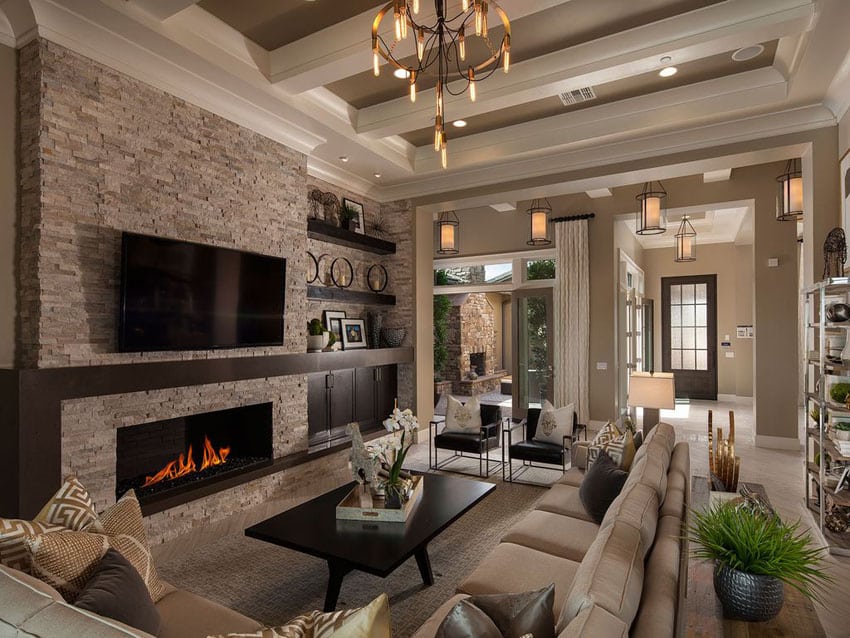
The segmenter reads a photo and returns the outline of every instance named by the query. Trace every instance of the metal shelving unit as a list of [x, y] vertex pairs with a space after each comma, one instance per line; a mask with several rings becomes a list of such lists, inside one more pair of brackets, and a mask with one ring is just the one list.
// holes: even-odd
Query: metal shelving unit
[[[830, 397], [826, 379], [827, 375], [850, 376], [850, 360], [830, 360], [827, 355], [827, 335], [845, 332], [850, 340], [850, 322], [836, 323], [826, 321], [826, 308], [833, 302], [846, 300], [850, 289], [850, 277], [826, 279], [805, 291], [805, 336], [806, 348], [805, 373], [806, 405], [805, 470], [805, 494], [807, 507], [811, 510], [821, 532], [828, 544], [830, 553], [850, 556], [850, 530], [839, 535], [825, 528], [824, 519], [828, 509], [835, 506], [850, 507], [850, 491], [844, 490], [838, 492], [826, 486], [826, 454], [835, 463], [850, 464], [850, 456], [842, 455], [833, 441], [828, 417], [836, 415], [847, 415], [850, 419], [850, 408], [832, 401]], [[818, 406], [818, 419], [816, 423], [812, 422], [810, 414], [814, 405]], [[820, 453], [820, 463], [815, 463], [815, 457]]]

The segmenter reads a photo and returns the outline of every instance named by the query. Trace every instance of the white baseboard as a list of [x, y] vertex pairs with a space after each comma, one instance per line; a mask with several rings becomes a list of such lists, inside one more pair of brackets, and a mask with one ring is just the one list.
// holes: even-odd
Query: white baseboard
[[795, 437], [781, 437], [762, 435], [755, 435], [755, 443], [756, 447], [772, 449], [795, 451], [799, 451], [801, 447], [799, 440]]

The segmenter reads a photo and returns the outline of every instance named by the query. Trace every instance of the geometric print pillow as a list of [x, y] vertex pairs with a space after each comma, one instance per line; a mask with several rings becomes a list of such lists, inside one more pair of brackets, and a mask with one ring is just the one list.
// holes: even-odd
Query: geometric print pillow
[[64, 531], [27, 538], [23, 540], [31, 559], [33, 575], [57, 589], [68, 602], [73, 603], [93, 574], [107, 550], [111, 548], [117, 550], [137, 571], [146, 585], [152, 600], [157, 603], [166, 593], [156, 571], [146, 537], [140, 508], [134, 493], [131, 489], [114, 505], [102, 514], [98, 528], [104, 533]]
[[636, 450], [634, 439], [631, 432], [627, 431], [626, 433], [614, 439], [610, 439], [603, 443], [598, 445], [594, 443], [589, 446], [587, 454], [586, 471], [590, 469], [602, 450], [605, 450], [614, 463], [622, 470], [627, 471], [630, 469]]
[[31, 561], [25, 545], [25, 539], [45, 534], [61, 531], [67, 529], [59, 525], [51, 525], [34, 521], [0, 518], [0, 564], [26, 573], [31, 575]]
[[603, 426], [594, 438], [591, 445], [602, 445], [608, 442], [616, 439], [621, 436], [624, 432], [618, 429], [615, 423], [610, 421]]
[[35, 521], [50, 525], [60, 525], [70, 530], [81, 531], [97, 520], [98, 518], [92, 499], [85, 487], [73, 475], [66, 478], [61, 487], [36, 516]]
[[383, 593], [365, 607], [331, 612], [313, 611], [290, 620], [286, 625], [266, 628], [253, 633], [231, 633], [212, 636], [208, 638], [330, 638], [334, 636], [382, 638], [391, 638], [389, 605], [387, 595]]

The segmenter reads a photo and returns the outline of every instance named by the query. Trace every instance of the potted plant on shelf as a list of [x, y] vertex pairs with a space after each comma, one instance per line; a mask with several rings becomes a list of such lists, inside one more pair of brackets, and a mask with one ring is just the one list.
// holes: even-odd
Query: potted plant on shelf
[[359, 223], [359, 212], [347, 203], [345, 203], [340, 208], [339, 214], [340, 224], [341, 227], [351, 231], [356, 231]]
[[842, 421], [833, 423], [834, 434], [835, 440], [850, 441], [850, 421]]
[[329, 337], [328, 332], [318, 318], [314, 318], [308, 323], [307, 352], [321, 352], [328, 343]]
[[800, 529], [800, 522], [787, 524], [771, 511], [764, 511], [750, 505], [727, 501], [711, 506], [703, 512], [693, 512], [694, 521], [690, 528], [690, 540], [698, 546], [694, 554], [699, 558], [715, 561], [714, 588], [722, 604], [724, 617], [748, 621], [765, 621], [774, 618], [781, 610], [784, 600], [784, 584], [792, 586], [809, 599], [820, 603], [819, 588], [831, 582], [832, 578], [822, 570], [824, 548], [813, 547], [810, 531]]

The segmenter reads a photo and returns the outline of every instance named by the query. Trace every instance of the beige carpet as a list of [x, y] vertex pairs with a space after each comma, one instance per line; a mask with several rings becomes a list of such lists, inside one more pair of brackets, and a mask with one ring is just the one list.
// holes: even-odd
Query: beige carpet
[[[169, 582], [230, 607], [267, 625], [281, 624], [300, 613], [322, 608], [327, 580], [326, 562], [312, 557], [235, 534], [198, 548], [180, 558], [158, 566], [161, 575]], [[414, 559], [408, 561], [386, 579], [355, 571], [345, 577], [337, 608], [362, 606], [383, 591], [389, 594], [393, 621], [393, 635], [399, 638], [410, 636], [433, 612], [437, 607], [454, 594], [456, 587], [499, 541], [509, 527], [534, 505], [544, 492], [545, 488], [501, 482], [500, 478], [491, 477], [490, 481], [497, 484], [496, 490], [431, 542], [429, 552], [436, 583], [430, 587], [424, 587]], [[549, 473], [548, 480], [556, 479], [558, 474]]]

